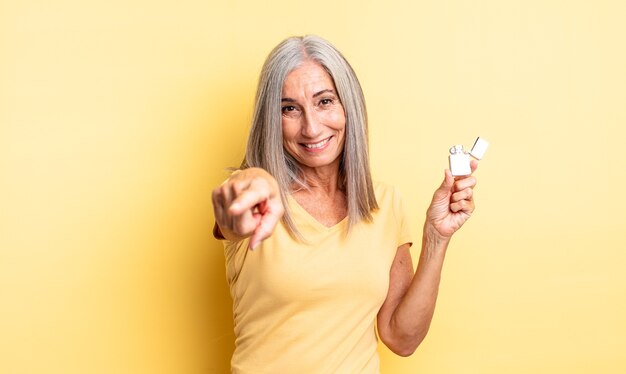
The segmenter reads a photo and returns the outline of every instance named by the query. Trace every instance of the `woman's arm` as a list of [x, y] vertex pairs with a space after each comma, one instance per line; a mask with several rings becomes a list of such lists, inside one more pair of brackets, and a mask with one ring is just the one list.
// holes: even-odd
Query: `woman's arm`
[[449, 240], [434, 240], [426, 235], [426, 226], [417, 271], [413, 275], [413, 269], [411, 255], [409, 251], [409, 244], [404, 244], [398, 248], [390, 273], [390, 284], [387, 297], [378, 314], [378, 331], [382, 341], [395, 353], [402, 356], [410, 356], [423, 340], [428, 332], [434, 312], [445, 254]]
[[277, 223], [282, 217], [284, 210], [276, 180], [264, 170], [259, 168], [249, 168], [234, 173], [223, 183], [213, 191], [212, 198], [216, 223], [213, 231], [215, 236], [234, 241], [239, 241], [250, 237], [250, 248], [254, 249], [260, 242], [271, 235]]
[[[446, 252], [452, 234], [457, 231], [470, 216], [474, 209], [473, 192], [476, 181], [475, 177], [453, 178], [447, 170], [444, 181], [435, 193], [427, 214], [427, 218], [424, 225], [422, 246], [417, 271], [413, 274], [412, 261], [408, 244], [403, 244], [398, 248], [390, 273], [390, 283], [387, 297], [380, 310], [377, 317], [379, 337], [395, 353], [402, 356], [410, 356], [423, 340], [428, 332], [434, 311]], [[472, 162], [472, 170], [476, 169], [478, 163]]]

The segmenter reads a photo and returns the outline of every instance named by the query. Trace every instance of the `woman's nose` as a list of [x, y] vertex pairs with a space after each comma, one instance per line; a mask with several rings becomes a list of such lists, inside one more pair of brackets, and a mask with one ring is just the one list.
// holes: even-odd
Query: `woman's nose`
[[303, 136], [313, 139], [317, 138], [322, 132], [322, 125], [320, 122], [320, 118], [313, 108], [312, 110], [306, 110], [303, 117], [302, 126], [301, 132]]

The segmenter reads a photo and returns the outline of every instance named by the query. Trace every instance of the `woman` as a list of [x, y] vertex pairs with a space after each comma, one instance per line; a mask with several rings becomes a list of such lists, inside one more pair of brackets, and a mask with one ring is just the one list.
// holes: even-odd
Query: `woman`
[[228, 282], [233, 300], [236, 347], [232, 360], [232, 371], [236, 373], [377, 373], [379, 369], [375, 323], [380, 339], [394, 352], [403, 356], [411, 355], [426, 335], [433, 315], [444, 257], [451, 237], [470, 216], [474, 208], [472, 192], [477, 180], [472, 176], [454, 179], [448, 170], [428, 209], [419, 264], [414, 275], [410, 252], [411, 240], [405, 211], [398, 193], [392, 187], [371, 181], [367, 145], [367, 120], [362, 90], [352, 69], [343, 56], [328, 42], [315, 36], [289, 38], [277, 46], [266, 59], [259, 82], [252, 127], [243, 166], [213, 192], [216, 237], [224, 239]]

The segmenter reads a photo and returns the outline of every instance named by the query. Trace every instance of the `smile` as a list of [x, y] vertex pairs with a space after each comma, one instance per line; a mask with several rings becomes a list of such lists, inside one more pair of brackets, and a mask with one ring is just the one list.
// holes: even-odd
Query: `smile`
[[301, 143], [302, 145], [308, 149], [320, 149], [324, 147], [329, 141], [332, 137], [333, 136], [330, 137], [325, 139], [317, 143]]

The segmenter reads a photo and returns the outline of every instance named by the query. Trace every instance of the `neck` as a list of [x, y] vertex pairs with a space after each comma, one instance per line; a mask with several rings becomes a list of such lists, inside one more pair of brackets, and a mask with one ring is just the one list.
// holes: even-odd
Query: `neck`
[[302, 171], [303, 177], [308, 187], [309, 192], [313, 195], [318, 195], [322, 194], [330, 196], [342, 191], [339, 187], [339, 165], [328, 165], [327, 167], [319, 168], [303, 168]]

